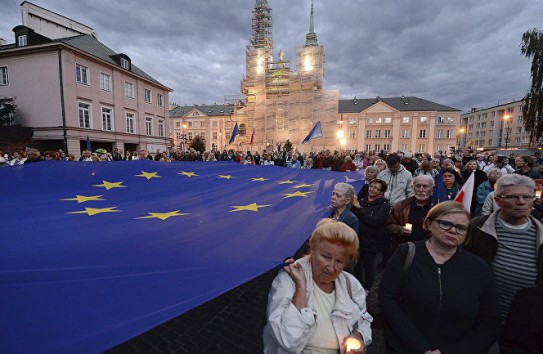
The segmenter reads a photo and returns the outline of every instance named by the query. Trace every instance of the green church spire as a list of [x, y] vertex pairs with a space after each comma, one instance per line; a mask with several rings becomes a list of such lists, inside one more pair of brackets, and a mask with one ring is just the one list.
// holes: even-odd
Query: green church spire
[[305, 46], [316, 46], [318, 45], [316, 32], [315, 34], [314, 29], [314, 13], [313, 0], [311, 2], [310, 23], [309, 33], [306, 36], [306, 42]]

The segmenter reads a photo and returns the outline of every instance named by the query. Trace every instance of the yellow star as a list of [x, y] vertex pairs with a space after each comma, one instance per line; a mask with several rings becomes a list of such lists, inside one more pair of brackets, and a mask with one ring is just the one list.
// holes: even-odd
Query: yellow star
[[92, 186], [99, 187], [105, 187], [107, 191], [113, 188], [124, 188], [127, 186], [120, 185], [124, 182], [123, 181], [119, 182], [110, 182], [103, 180], [103, 184], [95, 185]]
[[108, 213], [121, 212], [121, 210], [113, 210], [118, 207], [115, 206], [114, 207], [104, 208], [85, 208], [85, 211], [68, 212], [67, 214], [87, 214], [88, 216], [92, 216], [98, 214], [104, 213]]
[[296, 186], [292, 187], [297, 189], [300, 188], [301, 188], [314, 186], [311, 184], [301, 184]]
[[230, 211], [230, 212], [245, 211], [252, 211], [257, 212], [259, 208], [262, 208], [267, 207], [272, 205], [258, 205], [255, 203], [253, 203], [248, 205], [242, 206], [231, 206], [232, 208], [236, 208], [235, 209]]
[[71, 201], [76, 201], [79, 203], [81, 203], [89, 201], [101, 201], [106, 200], [102, 198], [101, 199], [102, 195], [92, 196], [86, 196], [76, 195], [76, 197], [74, 198], [70, 198], [62, 199], [60, 200]]
[[282, 181], [277, 184], [292, 184], [296, 182], [291, 180], [285, 180], [287, 181]]
[[195, 176], [200, 176], [194, 172], [190, 172], [182, 171], [182, 172], [177, 174], [182, 175], [184, 175], [190, 178], [190, 177]]
[[286, 197], [284, 198], [300, 197], [304, 197], [308, 196], [309, 193], [314, 193], [311, 191], [307, 192], [303, 192], [297, 191], [295, 193], [283, 194]]
[[269, 180], [269, 178], [265, 178], [261, 177], [259, 178], [252, 178], [252, 181], [264, 181]]
[[149, 216], [139, 217], [135, 218], [138, 219], [146, 219], [157, 218], [163, 220], [165, 220], [171, 217], [178, 216], [183, 216], [191, 214], [189, 213], [180, 213], [179, 214], [180, 210], [175, 211], [163, 213], [149, 212]]
[[150, 180], [152, 178], [160, 178], [162, 177], [157, 175], [158, 172], [148, 172], [140, 171], [143, 173], [135, 176], [144, 177], [148, 179], [146, 180]]
[[227, 179], [231, 179], [236, 177], [229, 175], [228, 175], [219, 175], [218, 178]]

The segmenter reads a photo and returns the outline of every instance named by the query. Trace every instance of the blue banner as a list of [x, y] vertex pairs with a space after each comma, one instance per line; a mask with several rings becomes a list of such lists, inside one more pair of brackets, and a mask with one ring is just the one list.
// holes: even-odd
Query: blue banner
[[0, 169], [0, 179], [4, 188], [0, 201], [3, 221], [0, 244], [0, 353], [63, 352], [100, 352], [119, 344], [187, 311], [275, 267], [299, 248], [321, 218], [328, 215], [332, 189], [335, 183], [346, 180], [346, 174], [326, 171], [290, 169], [271, 166], [245, 166], [230, 162], [165, 163], [142, 160], [122, 162], [66, 162], [50, 161]]

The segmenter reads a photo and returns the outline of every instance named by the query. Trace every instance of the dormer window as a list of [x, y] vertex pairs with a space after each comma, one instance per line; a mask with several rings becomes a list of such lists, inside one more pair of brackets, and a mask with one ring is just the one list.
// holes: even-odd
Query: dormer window
[[27, 46], [27, 36], [25, 33], [24, 35], [20, 35], [17, 37], [18, 41], [18, 47]]
[[130, 64], [129, 60], [126, 59], [122, 57], [121, 56], [120, 61], [121, 67], [127, 70], [130, 70]]

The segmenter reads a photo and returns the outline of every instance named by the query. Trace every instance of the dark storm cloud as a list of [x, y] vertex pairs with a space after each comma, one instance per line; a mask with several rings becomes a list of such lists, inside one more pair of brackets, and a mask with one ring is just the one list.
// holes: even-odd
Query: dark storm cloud
[[[543, 1], [521, 0], [517, 1], [461, 0], [449, 2], [425, 0], [398, 1], [356, 0], [316, 0], [315, 5], [315, 29], [320, 43], [326, 47], [325, 89], [338, 89], [343, 98], [360, 97], [414, 95], [465, 110], [474, 107], [490, 106], [521, 98], [529, 85], [529, 60], [520, 55], [520, 40], [523, 32], [534, 27], [543, 28], [540, 18], [543, 8]], [[90, 26], [97, 32], [100, 40], [114, 50], [129, 55], [134, 63], [174, 91], [169, 97], [172, 102], [194, 104], [223, 102], [225, 95], [239, 95], [239, 86], [245, 71], [245, 46], [250, 37], [253, 0], [198, 1], [186, 0], [124, 1], [106, 0], [35, 0], [34, 3]], [[304, 44], [309, 27], [310, 0], [269, 0], [273, 16], [274, 55], [282, 48], [294, 68], [296, 61], [296, 48]], [[0, 13], [0, 36], [13, 43], [11, 28], [20, 23], [20, 0], [3, 0]]]

